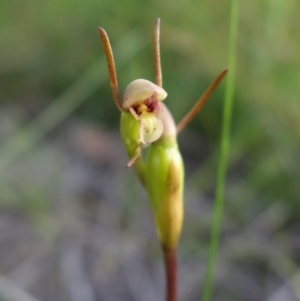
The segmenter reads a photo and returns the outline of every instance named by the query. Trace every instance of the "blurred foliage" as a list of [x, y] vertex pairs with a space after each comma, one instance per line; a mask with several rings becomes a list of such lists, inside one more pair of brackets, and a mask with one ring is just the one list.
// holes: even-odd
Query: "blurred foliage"
[[[104, 27], [108, 32], [116, 57], [121, 94], [129, 82], [137, 78], [153, 79], [152, 33], [154, 21], [157, 17], [161, 18], [161, 43], [164, 87], [168, 93], [167, 102], [177, 121], [187, 112], [219, 71], [226, 68], [228, 32], [229, 1], [198, 1], [190, 0], [180, 1], [162, 0], [140, 1], [76, 0], [28, 1], [6, 0], [0, 2], [0, 111], [1, 115], [0, 142], [0, 168], [1, 172], [0, 189], [1, 208], [18, 207], [26, 211], [42, 230], [48, 229], [53, 214], [51, 205], [61, 181], [62, 168], [60, 154], [52, 145], [35, 144], [49, 132], [63, 141], [67, 131], [60, 132], [61, 122], [67, 120], [81, 120], [115, 130], [118, 126], [119, 113], [114, 106], [108, 81], [104, 81], [107, 73], [103, 58], [103, 50], [97, 31], [98, 26]], [[296, 246], [292, 238], [299, 224], [300, 168], [299, 156], [300, 136], [300, 74], [300, 20], [299, 16], [300, 4], [298, 0], [257, 0], [240, 2], [239, 37], [237, 64], [237, 77], [231, 143], [230, 168], [228, 177], [224, 224], [224, 232], [228, 234], [252, 227], [261, 216], [270, 224], [274, 235], [272, 242], [273, 249], [282, 251], [295, 265], [299, 266], [299, 257], [294, 256]], [[203, 110], [179, 138], [187, 166], [187, 180], [186, 199], [188, 220], [183, 237], [183, 257], [199, 251], [205, 257], [207, 238], [210, 227], [211, 201], [216, 179], [216, 161], [218, 154], [224, 86], [220, 86]], [[129, 199], [126, 185], [122, 185], [120, 196]], [[192, 208], [201, 201], [204, 208], [203, 214]], [[131, 206], [125, 210], [130, 217], [135, 214]], [[57, 228], [56, 220], [53, 216], [51, 233]], [[127, 44], [121, 39], [127, 36], [132, 40]], [[289, 277], [289, 269], [283, 269], [285, 277]], [[232, 294], [233, 287], [227, 294]]]

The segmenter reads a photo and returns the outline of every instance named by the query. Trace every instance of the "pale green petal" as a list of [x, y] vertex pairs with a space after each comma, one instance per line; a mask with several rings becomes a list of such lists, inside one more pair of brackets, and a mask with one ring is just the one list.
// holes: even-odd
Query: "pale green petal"
[[145, 144], [149, 144], [159, 139], [161, 136], [163, 132], [163, 124], [161, 120], [155, 115], [147, 112], [143, 112], [139, 117], [140, 127], [140, 138], [142, 143]]

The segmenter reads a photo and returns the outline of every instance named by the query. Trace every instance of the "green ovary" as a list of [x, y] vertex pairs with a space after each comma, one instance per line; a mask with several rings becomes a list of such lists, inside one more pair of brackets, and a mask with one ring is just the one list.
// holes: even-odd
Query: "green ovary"
[[145, 176], [146, 186], [155, 220], [157, 231], [160, 241], [164, 248], [169, 249], [173, 249], [176, 247], [181, 230], [183, 215], [183, 185], [184, 171], [182, 159], [175, 139], [163, 139], [153, 144], [148, 154], [145, 166]]

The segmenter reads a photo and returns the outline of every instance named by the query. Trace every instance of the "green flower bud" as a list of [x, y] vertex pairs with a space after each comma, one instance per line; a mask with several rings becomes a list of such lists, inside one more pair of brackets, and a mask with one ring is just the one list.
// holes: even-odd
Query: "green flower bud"
[[[155, 24], [154, 39], [154, 50], [155, 58], [154, 62], [155, 70], [155, 78], [156, 84], [144, 79], [138, 79], [130, 83], [125, 90], [122, 103], [120, 99], [113, 55], [108, 37], [104, 29], [99, 28], [106, 55], [112, 91], [116, 105], [122, 113], [121, 118], [121, 133], [122, 139], [130, 160], [126, 167], [134, 166], [135, 170], [146, 189], [149, 196], [159, 238], [162, 245], [166, 250], [172, 250], [176, 248], [181, 231], [183, 214], [183, 185], [184, 171], [182, 159], [176, 142], [177, 129], [169, 110], [161, 103], [167, 96], [166, 92], [162, 87], [162, 80], [160, 60], [159, 39], [159, 20]], [[146, 145], [150, 145], [145, 163], [141, 157], [142, 149]]]

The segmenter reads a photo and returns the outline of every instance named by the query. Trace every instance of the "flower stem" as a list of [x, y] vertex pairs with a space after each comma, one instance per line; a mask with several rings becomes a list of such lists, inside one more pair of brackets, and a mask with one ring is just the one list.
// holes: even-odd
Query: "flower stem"
[[170, 250], [163, 249], [166, 277], [166, 301], [176, 301], [177, 299], [177, 254], [176, 249]]

